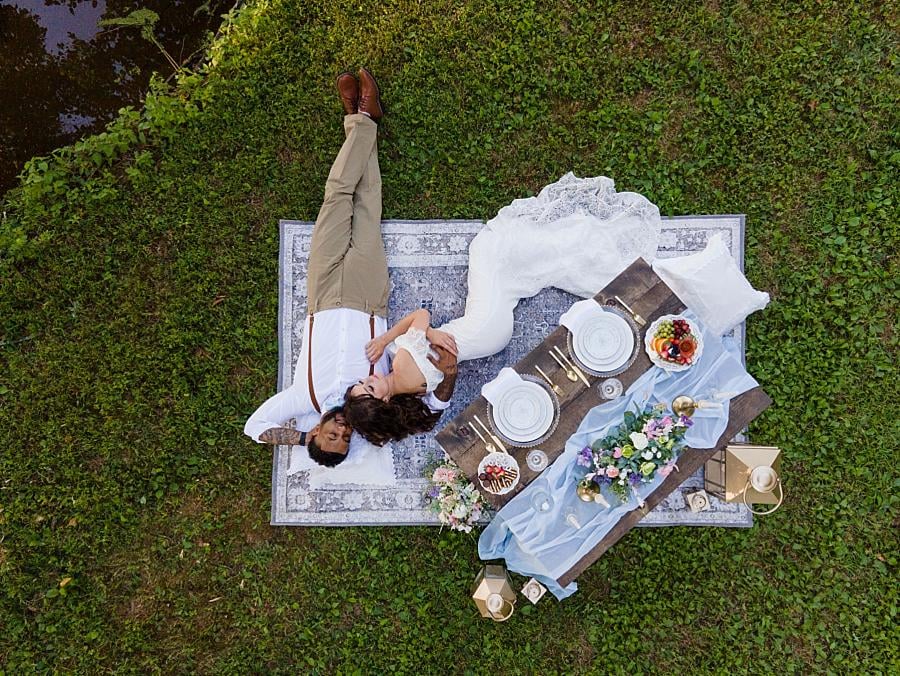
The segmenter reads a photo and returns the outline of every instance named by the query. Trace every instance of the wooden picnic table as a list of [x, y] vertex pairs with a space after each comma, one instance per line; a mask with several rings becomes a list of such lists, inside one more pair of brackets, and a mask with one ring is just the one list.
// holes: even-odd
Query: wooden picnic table
[[[477, 477], [478, 465], [485, 454], [484, 445], [468, 424], [477, 415], [485, 421], [488, 402], [481, 395], [436, 435], [436, 440], [477, 487], [487, 502], [499, 509], [541, 474], [529, 469], [524, 459], [531, 448], [538, 447], [547, 453], [551, 465], [564, 450], [565, 444], [591, 409], [606, 401], [596, 386], [606, 378], [584, 373], [592, 387], [587, 387], [580, 381], [570, 382], [561, 368], [548, 353], [552, 346], [557, 346], [567, 354], [567, 328], [560, 326], [534, 349], [512, 367], [518, 374], [537, 376], [536, 366], [544, 370], [561, 389], [559, 423], [549, 438], [534, 447], [520, 448], [505, 444], [509, 453], [518, 461], [521, 474], [519, 484], [510, 492], [499, 497], [484, 490]], [[679, 472], [673, 472], [645, 500], [645, 508], [634, 510], [625, 515], [593, 549], [557, 581], [565, 587], [640, 521], [643, 516], [660, 502], [771, 404], [771, 400], [761, 388], [757, 387], [731, 400], [727, 427], [715, 447], [708, 449], [685, 449], [678, 461]], [[647, 327], [658, 317], [665, 314], [676, 314], [685, 309], [685, 305], [655, 273], [646, 261], [638, 259], [593, 297], [601, 305], [618, 305], [614, 297], [618, 296], [647, 321]], [[626, 389], [653, 365], [643, 349], [644, 326], [641, 331], [637, 357], [629, 368], [616, 376]]]

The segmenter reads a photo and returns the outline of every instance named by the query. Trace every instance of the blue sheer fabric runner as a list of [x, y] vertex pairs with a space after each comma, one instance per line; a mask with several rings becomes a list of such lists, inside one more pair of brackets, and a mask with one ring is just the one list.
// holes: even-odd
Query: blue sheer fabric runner
[[[624, 503], [605, 487], [603, 493], [611, 507], [580, 501], [575, 491], [578, 480], [585, 474], [585, 468], [576, 466], [576, 456], [581, 449], [606, 434], [611, 427], [621, 424], [626, 410], [643, 410], [646, 404], [664, 403], [668, 407], [676, 396], [686, 393], [699, 400], [719, 401], [720, 406], [699, 408], [693, 415], [693, 426], [686, 432], [685, 441], [689, 447], [700, 449], [713, 447], [727, 426], [730, 399], [757, 386], [757, 382], [743, 367], [738, 349], [731, 338], [723, 339], [703, 331], [704, 348], [700, 360], [690, 369], [675, 374], [653, 366], [630, 386], [623, 396], [590, 410], [556, 461], [526, 488], [503, 507], [482, 533], [479, 540], [479, 555], [482, 560], [505, 559], [509, 570], [538, 579], [560, 600], [577, 591], [576, 582], [562, 588], [556, 581], [600, 542], [622, 516], [640, 505], [634, 496]], [[653, 480], [636, 488], [642, 500], [665, 479], [657, 473]], [[550, 509], [539, 512], [535, 505]]]

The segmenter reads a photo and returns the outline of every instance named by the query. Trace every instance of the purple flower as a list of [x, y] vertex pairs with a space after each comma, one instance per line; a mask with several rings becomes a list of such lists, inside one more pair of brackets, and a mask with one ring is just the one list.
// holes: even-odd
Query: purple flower
[[579, 466], [586, 467], [590, 467], [593, 461], [592, 452], [590, 447], [586, 446], [579, 453], [576, 461]]
[[604, 475], [597, 474], [593, 477], [593, 481], [599, 486], [609, 485], [612, 480], [604, 474]]
[[433, 499], [437, 498], [440, 492], [439, 486], [432, 485], [427, 492], [428, 497]]
[[636, 472], [631, 474], [630, 473], [629, 480], [632, 486], [635, 486], [641, 482], [641, 475]]
[[694, 424], [691, 418], [683, 415], [680, 418], [680, 420], [681, 424], [688, 428], [689, 428]]

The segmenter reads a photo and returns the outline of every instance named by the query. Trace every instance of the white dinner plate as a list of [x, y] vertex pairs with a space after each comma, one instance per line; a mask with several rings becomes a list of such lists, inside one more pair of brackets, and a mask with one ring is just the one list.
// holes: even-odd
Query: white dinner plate
[[551, 396], [541, 385], [528, 381], [522, 381], [502, 393], [492, 407], [492, 418], [501, 433], [514, 441], [523, 442], [539, 438], [550, 428], [554, 419], [554, 408]]
[[628, 361], [634, 349], [634, 334], [628, 322], [616, 313], [601, 311], [588, 317], [573, 330], [572, 347], [578, 359], [586, 366], [593, 370], [602, 372], [614, 370]]

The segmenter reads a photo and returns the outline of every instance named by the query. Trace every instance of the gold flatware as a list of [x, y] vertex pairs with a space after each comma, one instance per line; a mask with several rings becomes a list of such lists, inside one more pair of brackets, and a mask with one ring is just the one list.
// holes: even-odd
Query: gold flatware
[[574, 382], [578, 380], [576, 373], [559, 359], [556, 354], [552, 351], [548, 351], [548, 353], [564, 371], [566, 376], [569, 380]]
[[488, 427], [483, 423], [477, 415], [474, 415], [475, 420], [479, 423], [486, 433], [501, 451], [505, 453], [509, 453], [506, 448], [498, 437], [492, 433]]
[[577, 367], [561, 349], [557, 346], [553, 346], [552, 349], [556, 349], [557, 352], [587, 387], [590, 387], [590, 384], [583, 372]]
[[546, 380], [551, 387], [552, 391], [558, 395], [562, 395], [562, 391], [560, 387], [554, 383], [550, 377], [538, 366], [535, 366], [536, 371]]
[[635, 322], [642, 326], [646, 325], [646, 320], [630, 308], [621, 298], [616, 295], [614, 297], [631, 315]]
[[474, 424], [471, 421], [468, 423], [470, 426], [485, 445], [485, 449], [489, 454], [497, 451], [493, 444], [485, 439], [485, 438]]

